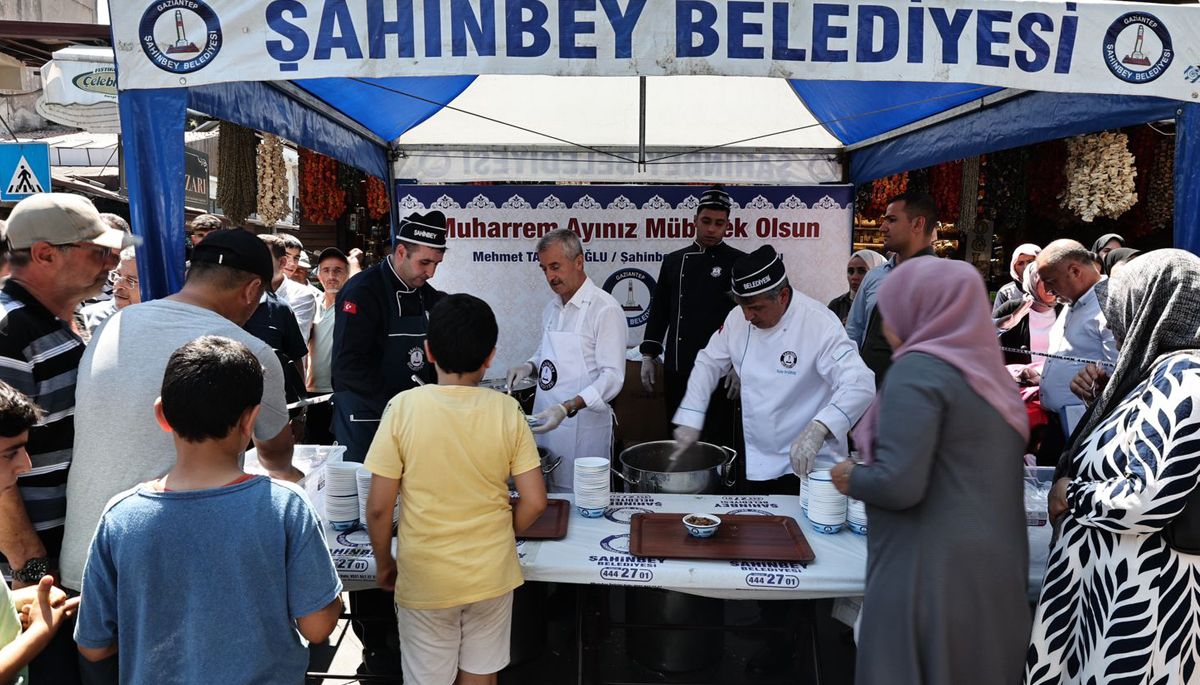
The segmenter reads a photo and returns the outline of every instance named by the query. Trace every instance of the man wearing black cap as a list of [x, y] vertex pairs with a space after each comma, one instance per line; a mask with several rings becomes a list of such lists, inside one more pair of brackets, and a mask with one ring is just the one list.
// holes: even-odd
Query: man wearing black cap
[[[446, 219], [441, 211], [432, 211], [425, 214], [413, 213], [399, 223], [393, 254], [347, 281], [337, 296], [332, 350], [333, 432], [339, 444], [347, 446], [346, 461], [362, 462], [378, 427], [385, 406], [396, 394], [416, 386], [418, 378], [425, 382], [436, 382], [436, 369], [425, 360], [424, 345], [430, 309], [445, 295], [427, 283], [434, 275], [446, 249]], [[351, 593], [351, 611], [366, 620], [354, 624], [363, 645], [364, 670], [372, 674], [400, 673], [396, 623], [385, 623], [394, 616], [391, 594], [377, 589]]]
[[[195, 248], [183, 288], [169, 297], [125, 307], [101, 324], [84, 354], [79, 367], [76, 392], [74, 462], [67, 486], [67, 511], [61, 570], [63, 586], [79, 591], [92, 537], [107, 501], [115, 494], [163, 474], [176, 460], [172, 436], [157, 423], [153, 411], [148, 410], [160, 394], [167, 361], [174, 350], [202, 335], [219, 335], [239, 341], [249, 347], [265, 370], [262, 403], [255, 421], [254, 440], [259, 460], [273, 477], [297, 481], [304, 475], [291, 465], [292, 445], [281, 365], [271, 347], [241, 328], [256, 308], [274, 273], [274, 261], [267, 246], [251, 232], [240, 229], [211, 231]], [[204, 412], [206, 407], [196, 406], [194, 412]]]
[[[663, 388], [668, 416], [673, 415], [682, 400], [696, 356], [719, 327], [734, 304], [728, 293], [730, 271], [735, 261], [746, 254], [724, 242], [732, 204], [730, 196], [721, 188], [715, 187], [702, 193], [695, 217], [695, 239], [690, 245], [667, 255], [663, 261], [650, 305], [644, 338], [640, 348], [642, 355], [641, 381], [647, 392], [653, 392], [656, 373], [656, 360], [661, 353], [664, 358]], [[725, 388], [715, 391], [710, 402], [704, 428], [704, 440], [732, 446], [733, 401], [738, 393], [736, 373], [726, 376]]]
[[806, 477], [818, 455], [827, 457], [831, 466], [847, 454], [846, 435], [874, 397], [873, 376], [844, 332], [839, 319], [823, 305], [790, 288], [781, 256], [771, 246], [764, 246], [734, 263], [731, 287], [740, 311], [730, 311], [721, 327], [698, 354], [684, 398], [674, 416], [676, 439], [683, 450], [699, 438], [711, 396], [719, 381], [732, 368], [740, 376], [747, 480], [742, 486], [746, 494], [799, 494], [798, 476]]

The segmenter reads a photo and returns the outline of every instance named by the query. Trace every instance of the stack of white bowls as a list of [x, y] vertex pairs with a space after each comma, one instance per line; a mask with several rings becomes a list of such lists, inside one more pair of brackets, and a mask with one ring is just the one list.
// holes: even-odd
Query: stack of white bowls
[[807, 515], [814, 530], [820, 533], [831, 534], [838, 533], [846, 523], [847, 513], [847, 498], [834, 488], [829, 469], [813, 470], [808, 479], [808, 502]]
[[847, 522], [852, 532], [861, 535], [866, 535], [868, 530], [865, 504], [861, 501], [849, 498], [847, 512]]
[[367, 508], [373, 474], [365, 468], [360, 466], [356, 474], [358, 496], [359, 514], [359, 520], [364, 529], [367, 525]]
[[809, 492], [808, 491], [808, 478], [801, 478], [800, 491], [800, 502], [803, 513], [807, 516]]
[[589, 518], [597, 518], [603, 515], [610, 502], [609, 459], [595, 457], [576, 459], [574, 465], [574, 480], [573, 485], [576, 509], [583, 516]]
[[325, 500], [326, 517], [335, 530], [350, 530], [359, 524], [359, 502], [357, 474], [361, 465], [353, 462], [334, 462], [326, 465], [326, 477]]

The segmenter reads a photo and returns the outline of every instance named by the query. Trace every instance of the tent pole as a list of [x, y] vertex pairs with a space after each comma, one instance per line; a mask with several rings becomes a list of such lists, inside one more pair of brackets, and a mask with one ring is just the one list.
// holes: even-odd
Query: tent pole
[[1174, 247], [1200, 255], [1200, 113], [1200, 104], [1185, 103], [1176, 110], [1176, 125], [1174, 175]]
[[387, 160], [387, 178], [386, 182], [389, 201], [389, 224], [390, 242], [394, 250], [396, 239], [399, 209], [396, 188], [395, 169], [394, 164], [400, 152], [389, 142], [386, 156]]
[[639, 137], [638, 160], [638, 171], [641, 173], [646, 171], [646, 92], [647, 82], [645, 76], [639, 76]]

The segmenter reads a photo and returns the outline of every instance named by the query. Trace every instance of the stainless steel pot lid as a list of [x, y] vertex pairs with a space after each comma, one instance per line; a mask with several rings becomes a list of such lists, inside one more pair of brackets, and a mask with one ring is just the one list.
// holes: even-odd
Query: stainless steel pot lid
[[[504, 392], [508, 391], [506, 378], [498, 378], [496, 379], [487, 379], [483, 380], [478, 384], [482, 387], [485, 387]], [[526, 377], [516, 382], [511, 390], [515, 392], [532, 389], [536, 386], [537, 380], [531, 377]]]

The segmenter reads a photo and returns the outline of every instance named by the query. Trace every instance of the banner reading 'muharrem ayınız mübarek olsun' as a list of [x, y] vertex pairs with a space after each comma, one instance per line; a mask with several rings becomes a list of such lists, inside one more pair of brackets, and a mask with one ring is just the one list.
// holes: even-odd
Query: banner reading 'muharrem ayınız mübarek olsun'
[[522, 74], [615, 76], [701, 74], [795, 78], [974, 83], [1045, 91], [1152, 95], [1188, 101], [1200, 98], [1200, 13], [1195, 7], [1107, 2], [1040, 2], [1025, 0], [848, 0], [824, 2], [807, 0], [195, 0], [121, 0], [111, 10], [121, 88], [166, 88], [229, 81], [258, 81], [346, 76], [369, 77], [437, 75]]

